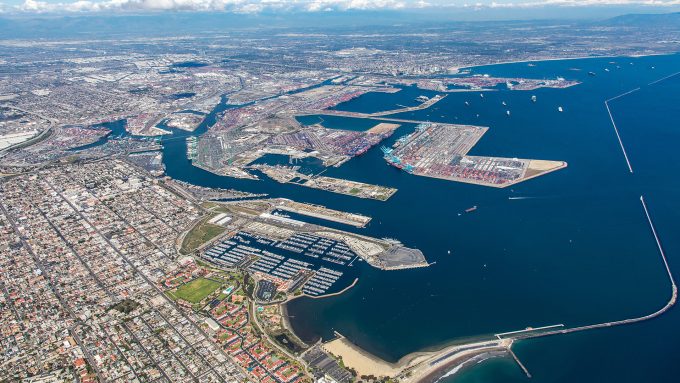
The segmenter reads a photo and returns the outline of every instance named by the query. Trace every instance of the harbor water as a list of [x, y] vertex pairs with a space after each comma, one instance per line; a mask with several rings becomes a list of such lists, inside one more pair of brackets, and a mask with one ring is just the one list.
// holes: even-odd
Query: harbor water
[[[164, 161], [168, 176], [201, 186], [231, 188], [322, 205], [373, 217], [367, 228], [342, 227], [369, 236], [396, 238], [407, 246], [420, 249], [432, 265], [426, 268], [384, 272], [359, 261], [352, 266], [360, 269], [358, 283], [343, 294], [323, 299], [296, 298], [287, 308], [295, 332], [305, 340], [330, 339], [336, 330], [365, 350], [392, 362], [409, 353], [437, 348], [450, 343], [506, 331], [556, 324], [575, 326], [645, 315], [663, 306], [670, 297], [669, 281], [638, 197], [644, 195], [672, 269], [680, 273], [680, 236], [676, 235], [680, 219], [680, 163], [675, 155], [680, 136], [680, 75], [648, 85], [680, 69], [680, 55], [631, 58], [606, 58], [517, 63], [473, 68], [471, 73], [507, 77], [544, 78], [562, 77], [583, 83], [566, 89], [540, 89], [532, 91], [509, 91], [501, 87], [480, 97], [478, 92], [454, 92], [430, 108], [390, 117], [489, 126], [489, 130], [469, 154], [567, 161], [568, 168], [503, 189], [498, 189], [415, 176], [386, 165], [378, 146], [337, 168], [329, 168], [323, 175], [394, 187], [399, 191], [386, 202], [361, 199], [268, 180], [251, 181], [218, 176], [194, 167], [186, 157], [186, 141], [169, 138], [164, 143]], [[680, 315], [675, 307], [659, 318], [633, 325], [518, 342], [513, 349], [538, 382], [671, 382], [678, 376], [677, 349], [680, 342]], [[442, 382], [526, 382], [524, 374], [509, 358], [494, 358], [444, 378]], [[370, 94], [340, 105], [336, 109], [371, 112], [413, 105], [413, 97], [434, 94], [406, 88], [399, 92]], [[329, 128], [368, 129], [376, 122], [343, 117], [309, 116], [299, 119], [304, 124], [321, 123]], [[637, 91], [609, 103], [634, 171], [630, 173], [603, 101], [638, 87]], [[401, 136], [412, 132], [415, 124], [402, 124], [384, 144], [390, 146]], [[202, 134], [227, 105], [225, 99], [195, 134]]]

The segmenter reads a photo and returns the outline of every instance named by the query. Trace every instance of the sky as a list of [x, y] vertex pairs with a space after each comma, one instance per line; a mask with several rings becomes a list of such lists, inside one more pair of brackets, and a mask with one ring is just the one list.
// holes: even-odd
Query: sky
[[0, 13], [23, 13], [27, 14], [56, 13], [116, 13], [174, 11], [215, 11], [236, 13], [283, 12], [326, 12], [356, 10], [400, 10], [438, 8], [473, 8], [486, 9], [560, 7], [617, 6], [640, 6], [663, 10], [665, 8], [677, 8], [680, 4], [680, 0], [500, 0], [0, 0]]

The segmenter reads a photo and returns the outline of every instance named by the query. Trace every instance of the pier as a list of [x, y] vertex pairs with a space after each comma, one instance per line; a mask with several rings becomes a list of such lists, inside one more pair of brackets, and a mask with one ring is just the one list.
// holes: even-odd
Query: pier
[[[553, 329], [559, 327], [564, 327], [564, 324], [555, 324], [557, 325], [541, 326], [543, 327], [533, 328], [529, 328], [522, 330], [513, 331], [495, 334], [495, 337], [499, 339], [499, 340], [503, 338], [504, 336], [508, 335], [516, 335], [514, 334], [533, 332], [550, 329]], [[512, 338], [512, 336], [511, 337], [508, 338]]]
[[513, 351], [512, 350], [510, 345], [507, 349], [507, 350], [512, 357], [528, 378], [530, 378], [532, 377], [529, 371], [528, 370], [519, 359]]

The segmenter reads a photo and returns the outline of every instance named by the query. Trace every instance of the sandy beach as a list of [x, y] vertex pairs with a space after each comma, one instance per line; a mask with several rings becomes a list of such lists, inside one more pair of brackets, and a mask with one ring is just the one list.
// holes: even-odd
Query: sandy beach
[[437, 351], [411, 353], [403, 357], [397, 363], [390, 363], [362, 349], [341, 335], [336, 333], [339, 337], [322, 345], [327, 352], [341, 358], [345, 365], [357, 371], [359, 376], [366, 375], [385, 376], [393, 378], [399, 377], [403, 382], [433, 382], [449, 371], [483, 354], [490, 353], [504, 353], [511, 344], [511, 340], [492, 340], [449, 346]]
[[389, 363], [361, 349], [342, 336], [323, 345], [324, 350], [334, 355], [341, 357], [345, 365], [356, 370], [359, 376], [365, 375], [386, 376], [396, 376], [403, 370], [395, 364]]

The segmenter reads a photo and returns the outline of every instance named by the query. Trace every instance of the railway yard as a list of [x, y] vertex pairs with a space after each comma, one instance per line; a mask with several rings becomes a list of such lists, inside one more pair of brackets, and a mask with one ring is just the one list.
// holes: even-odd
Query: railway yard
[[475, 126], [434, 123], [422, 123], [416, 127], [414, 132], [399, 139], [392, 148], [383, 147], [384, 157], [389, 164], [412, 174], [422, 176], [495, 187], [506, 187], [566, 167], [566, 162], [556, 161], [478, 156], [467, 156], [468, 151], [480, 140], [488, 128]]

